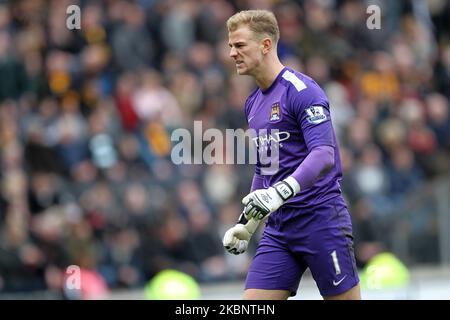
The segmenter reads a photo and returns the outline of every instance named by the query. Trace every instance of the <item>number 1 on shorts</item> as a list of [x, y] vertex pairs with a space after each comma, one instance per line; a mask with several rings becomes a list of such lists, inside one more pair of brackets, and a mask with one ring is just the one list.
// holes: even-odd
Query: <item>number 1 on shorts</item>
[[341, 274], [341, 272], [338, 259], [337, 256], [336, 250], [334, 250], [331, 254], [331, 255], [333, 262], [336, 274], [337, 275]]

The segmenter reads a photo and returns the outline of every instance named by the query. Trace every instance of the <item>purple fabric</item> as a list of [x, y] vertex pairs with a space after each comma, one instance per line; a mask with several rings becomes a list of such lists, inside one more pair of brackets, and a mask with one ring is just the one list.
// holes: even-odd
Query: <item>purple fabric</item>
[[[288, 201], [290, 206], [309, 207], [317, 205], [342, 194], [340, 184], [342, 173], [338, 144], [332, 124], [329, 103], [325, 93], [313, 79], [290, 68], [284, 68], [268, 90], [261, 91], [258, 87], [248, 98], [245, 104], [245, 113], [249, 127], [256, 136], [252, 138], [258, 151], [267, 156], [267, 150], [278, 150], [278, 158], [274, 159], [276, 166], [266, 158], [264, 163], [258, 161], [255, 167], [255, 173], [261, 175], [264, 179], [263, 187], [267, 188], [288, 177], [299, 167], [302, 191]], [[304, 168], [302, 164], [311, 151], [318, 147], [329, 146], [334, 149], [334, 159], [330, 159], [327, 152], [323, 156], [316, 157], [312, 153], [313, 161], [306, 161]], [[330, 161], [333, 165], [320, 179], [316, 179], [322, 170], [313, 164], [319, 157], [321, 164]], [[312, 187], [309, 183], [315, 179]]]
[[307, 156], [297, 169], [296, 169], [292, 175], [298, 182], [301, 190], [300, 193], [304, 190], [310, 188], [319, 177], [324, 174], [334, 165], [335, 161], [334, 148], [330, 146], [320, 146], [314, 148]]
[[[295, 207], [287, 207], [283, 206], [269, 216], [255, 256], [249, 269], [245, 285], [245, 289], [289, 290], [292, 297], [296, 294], [300, 281], [305, 270], [309, 268], [316, 282], [322, 296], [333, 296], [347, 291], [356, 285], [359, 280], [353, 249], [349, 249], [353, 244], [351, 239], [352, 229], [351, 219], [344, 200], [340, 197], [316, 206], [314, 210], [302, 210]], [[333, 254], [337, 260], [333, 262]]]
[[251, 193], [252, 192], [258, 189], [264, 189], [264, 180], [263, 176], [259, 175], [256, 172], [253, 177], [251, 189]]

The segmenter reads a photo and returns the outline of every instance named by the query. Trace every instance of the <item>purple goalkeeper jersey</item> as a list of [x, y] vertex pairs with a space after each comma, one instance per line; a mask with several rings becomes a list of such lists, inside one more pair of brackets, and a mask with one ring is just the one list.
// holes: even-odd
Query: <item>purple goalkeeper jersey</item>
[[[310, 207], [324, 202], [341, 194], [340, 181], [342, 177], [342, 172], [338, 146], [331, 121], [329, 103], [325, 93], [313, 79], [301, 73], [285, 67], [268, 89], [263, 91], [259, 87], [248, 97], [245, 106], [245, 114], [250, 128], [255, 130], [258, 136], [253, 139], [259, 153], [255, 173], [263, 176], [263, 187], [267, 188], [291, 175], [301, 164], [312, 149], [319, 146], [330, 146], [334, 148], [335, 166], [324, 175], [319, 177], [311, 187], [303, 190], [283, 206], [293, 206]], [[268, 154], [267, 149], [272, 151], [272, 164], [260, 155]], [[273, 161], [278, 161], [277, 166], [273, 166]]]

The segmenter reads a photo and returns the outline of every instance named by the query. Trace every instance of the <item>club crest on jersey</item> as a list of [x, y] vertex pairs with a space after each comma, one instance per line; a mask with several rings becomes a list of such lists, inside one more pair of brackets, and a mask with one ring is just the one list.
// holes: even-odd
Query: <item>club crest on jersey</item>
[[272, 121], [276, 121], [280, 120], [280, 104], [281, 103], [277, 102], [273, 104], [272, 103], [270, 117], [269, 121], [272, 122]]
[[307, 117], [307, 121], [312, 124], [318, 124], [326, 120], [328, 118], [327, 117], [324, 112], [324, 108], [321, 106], [313, 106], [307, 109], [306, 108]]

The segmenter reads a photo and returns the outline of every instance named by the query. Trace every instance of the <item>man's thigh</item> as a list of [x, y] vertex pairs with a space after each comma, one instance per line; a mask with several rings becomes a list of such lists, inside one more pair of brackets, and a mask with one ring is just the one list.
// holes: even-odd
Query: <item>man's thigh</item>
[[360, 287], [359, 283], [352, 288], [348, 290], [343, 293], [337, 295], [331, 296], [324, 296], [323, 298], [326, 300], [361, 300], [361, 296]]
[[[295, 258], [294, 256], [281, 241], [264, 233], [258, 246], [256, 254], [251, 264], [248, 272], [245, 286], [246, 292], [243, 298], [256, 297], [270, 297], [274, 296], [283, 298], [287, 291], [288, 295], [294, 296], [298, 288], [301, 277], [306, 268], [305, 264], [300, 260]], [[260, 291], [251, 290], [255, 289]]]
[[243, 299], [246, 300], [286, 300], [291, 294], [292, 293], [288, 290], [274, 290], [254, 289], [246, 289], [244, 293], [244, 295]]
[[326, 209], [331, 211], [326, 214], [322, 212], [317, 213], [331, 218], [323, 221], [324, 225], [319, 229], [315, 230], [308, 239], [308, 253], [302, 255], [306, 262], [317, 285], [322, 296], [327, 297], [337, 296], [345, 293], [356, 287], [359, 282], [359, 278], [354, 255], [352, 229], [350, 217], [346, 207], [339, 204], [333, 205]]

